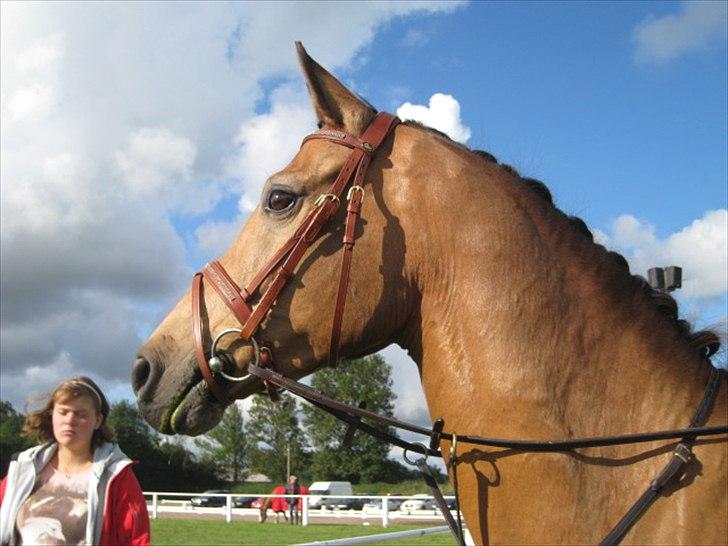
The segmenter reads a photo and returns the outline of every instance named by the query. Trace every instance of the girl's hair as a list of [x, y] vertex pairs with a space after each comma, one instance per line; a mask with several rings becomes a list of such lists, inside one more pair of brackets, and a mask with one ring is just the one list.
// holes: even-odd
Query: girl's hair
[[102, 423], [94, 432], [92, 438], [92, 447], [98, 447], [105, 442], [112, 441], [114, 434], [112, 428], [106, 423], [110, 410], [110, 406], [104, 394], [95, 382], [86, 376], [77, 376], [63, 381], [48, 395], [44, 397], [45, 402], [42, 408], [27, 415], [23, 430], [23, 435], [35, 437], [42, 443], [54, 440], [52, 421], [53, 408], [58, 401], [64, 398], [77, 398], [83, 395], [91, 400], [97, 413], [102, 416]]

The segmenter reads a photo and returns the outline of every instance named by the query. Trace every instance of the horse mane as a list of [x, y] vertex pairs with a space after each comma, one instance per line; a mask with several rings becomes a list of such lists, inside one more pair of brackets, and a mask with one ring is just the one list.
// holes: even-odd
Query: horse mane
[[678, 303], [671, 295], [655, 290], [643, 276], [631, 274], [628, 262], [621, 254], [608, 250], [602, 245], [594, 242], [593, 234], [581, 218], [567, 215], [555, 205], [551, 192], [543, 182], [534, 178], [521, 176], [513, 166], [507, 164], [499, 163], [495, 155], [483, 150], [474, 150], [452, 140], [447, 134], [416, 121], [408, 120], [403, 124], [422, 129], [440, 136], [453, 144], [475, 155], [481, 160], [497, 165], [549, 205], [554, 211], [565, 219], [572, 229], [583, 236], [602, 254], [616, 263], [633, 285], [644, 292], [658, 309], [671, 319], [672, 324], [682, 338], [704, 358], [708, 359], [718, 351], [721, 345], [719, 336], [714, 332], [709, 330], [693, 331], [688, 321], [678, 318]]

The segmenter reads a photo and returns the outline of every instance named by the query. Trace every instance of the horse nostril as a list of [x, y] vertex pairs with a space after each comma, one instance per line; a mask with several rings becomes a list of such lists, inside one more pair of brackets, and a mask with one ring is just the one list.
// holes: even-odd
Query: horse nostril
[[135, 394], [139, 396], [140, 392], [148, 383], [152, 374], [151, 375], [152, 366], [148, 360], [141, 356], [138, 356], [135, 361], [132, 368], [132, 377], [131, 375], [132, 386]]
[[144, 358], [140, 356], [136, 358], [136, 359], [132, 367], [132, 385], [135, 395], [146, 383], [150, 374], [150, 363]]

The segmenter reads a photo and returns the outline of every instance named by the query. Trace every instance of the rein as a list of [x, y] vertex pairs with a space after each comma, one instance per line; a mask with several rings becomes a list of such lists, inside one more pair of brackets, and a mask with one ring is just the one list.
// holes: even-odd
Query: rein
[[[245, 288], [241, 289], [218, 261], [209, 262], [193, 277], [192, 296], [193, 334], [198, 367], [213, 396], [225, 406], [231, 402], [218, 381], [218, 377], [231, 382], [249, 382], [259, 380], [266, 388], [270, 397], [276, 399], [278, 389], [284, 389], [303, 398], [348, 424], [344, 445], [351, 443], [355, 430], [361, 430], [378, 439], [403, 448], [406, 461], [418, 467], [459, 544], [465, 545], [459, 507], [457, 472], [458, 457], [457, 450], [458, 443], [509, 449], [524, 452], [566, 452], [580, 448], [620, 445], [680, 438], [671, 459], [601, 544], [606, 545], [618, 544], [624, 536], [671, 480], [681, 472], [692, 457], [692, 448], [697, 438], [727, 434], [728, 426], [703, 426], [710, 413], [719, 389], [721, 372], [713, 367], [703, 398], [687, 428], [644, 433], [550, 441], [514, 440], [455, 434], [443, 431], [444, 421], [439, 419], [428, 429], [333, 400], [311, 388], [270, 369], [273, 364], [270, 348], [259, 345], [253, 337], [284, 287], [295, 275], [297, 266], [324, 226], [337, 210], [348, 185], [342, 258], [330, 339], [329, 364], [334, 366], [338, 359], [340, 334], [347, 294], [356, 227], [364, 196], [365, 176], [373, 154], [401, 120], [385, 112], [379, 112], [360, 138], [336, 130], [322, 129], [305, 137], [302, 144], [315, 139], [325, 140], [353, 149], [327, 193], [321, 194], [295, 233], [264, 265]], [[212, 339], [209, 357], [203, 346], [204, 331], [202, 321], [203, 281], [207, 281], [237, 319], [241, 327], [223, 330]], [[443, 439], [451, 442], [449, 462], [453, 477], [457, 507], [456, 523], [426, 462], [428, 456], [443, 457], [440, 444]], [[255, 355], [243, 377], [226, 374], [224, 357], [218, 355], [217, 346], [221, 339], [230, 333], [249, 343]], [[403, 440], [396, 435], [363, 422], [362, 418], [429, 437], [429, 445]], [[271, 285], [262, 293], [262, 283], [272, 274]], [[250, 301], [260, 292], [258, 304], [253, 308]], [[420, 454], [421, 458], [412, 461], [407, 452]]]
[[[405, 449], [425, 455], [443, 457], [439, 447], [440, 440], [456, 441], [462, 443], [515, 450], [526, 452], [561, 452], [582, 448], [624, 445], [661, 440], [692, 438], [728, 434], [728, 425], [716, 426], [698, 426], [709, 417], [709, 410], [717, 395], [721, 372], [713, 368], [703, 399], [688, 428], [666, 430], [642, 433], [563, 440], [515, 440], [456, 434], [426, 428], [390, 417], [380, 415], [359, 407], [337, 401], [327, 397], [314, 389], [298, 381], [290, 379], [277, 372], [251, 363], [248, 367], [249, 373], [282, 388], [339, 417], [344, 421], [368, 432], [376, 431], [378, 437]], [[362, 417], [386, 425], [429, 437], [434, 441], [435, 447], [427, 447], [418, 442], [408, 442], [396, 436], [377, 429], [360, 422]]]
[[[345, 436], [350, 441], [355, 430], [359, 429], [378, 439], [403, 448], [405, 460], [419, 468], [452, 532], [460, 545], [464, 545], [463, 533], [460, 518], [459, 499], [457, 483], [457, 444], [461, 443], [508, 449], [524, 452], [565, 452], [581, 448], [634, 444], [659, 440], [680, 439], [669, 462], [650, 483], [647, 489], [601, 542], [601, 546], [617, 545], [624, 536], [660, 494], [666, 485], [683, 470], [692, 457], [692, 448], [697, 438], [728, 434], [728, 425], [702, 427], [709, 416], [719, 390], [720, 378], [724, 373], [713, 367], [701, 401], [687, 428], [632, 434], [562, 440], [541, 441], [500, 439], [443, 432], [444, 421], [438, 418], [430, 429], [371, 412], [365, 409], [331, 399], [312, 388], [273, 371], [250, 363], [248, 369], [250, 374], [299, 396], [350, 425]], [[458, 519], [456, 525], [426, 462], [428, 456], [443, 457], [440, 445], [442, 439], [451, 441], [449, 465], [452, 469]], [[408, 442], [395, 435], [361, 422], [362, 418], [430, 437], [429, 446], [419, 442]], [[408, 451], [422, 454], [422, 458], [413, 461], [406, 456]]]

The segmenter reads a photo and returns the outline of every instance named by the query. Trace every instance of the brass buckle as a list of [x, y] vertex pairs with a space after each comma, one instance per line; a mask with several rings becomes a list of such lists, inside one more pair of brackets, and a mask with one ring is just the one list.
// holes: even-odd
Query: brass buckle
[[328, 193], [326, 194], [322, 194], [315, 200], [314, 206], [319, 207], [323, 205], [327, 199], [331, 200], [335, 203], [338, 208], [340, 201], [338, 196], [334, 194]]
[[348, 191], [347, 196], [347, 201], [350, 201], [353, 193], [355, 191], [359, 191], [361, 194], [361, 200], [363, 203], [365, 193], [364, 189], [361, 186], [357, 185], [352, 185]]

